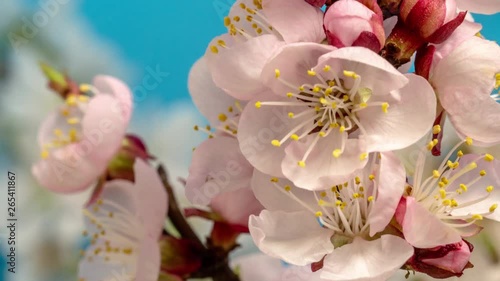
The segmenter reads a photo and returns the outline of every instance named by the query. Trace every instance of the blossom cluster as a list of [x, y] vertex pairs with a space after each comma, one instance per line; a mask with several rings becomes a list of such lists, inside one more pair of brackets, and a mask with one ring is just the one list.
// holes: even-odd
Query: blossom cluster
[[263, 253], [295, 266], [308, 268], [309, 275], [302, 280], [387, 280], [399, 269], [421, 272], [436, 278], [459, 276], [472, 265], [469, 260], [474, 246], [465, 239], [480, 233], [482, 220], [500, 220], [497, 210], [499, 201], [500, 163], [495, 157], [500, 141], [500, 96], [500, 46], [480, 35], [481, 25], [474, 22], [469, 12], [492, 14], [500, 11], [499, 1], [412, 0], [392, 1], [358, 0], [237, 0], [224, 20], [228, 32], [211, 40], [204, 56], [195, 63], [189, 75], [189, 89], [194, 103], [211, 124], [206, 127], [195, 126], [195, 130], [207, 132], [209, 138], [194, 150], [189, 176], [186, 181], [186, 196], [195, 205], [218, 206], [247, 227], [255, 244]]
[[[82, 234], [88, 245], [83, 251], [79, 269], [79, 280], [188, 280], [207, 277], [217, 281], [348, 280], [387, 280], [399, 269], [421, 273], [436, 278], [459, 276], [474, 265], [469, 261], [474, 247], [468, 240], [482, 231], [482, 220], [500, 221], [499, 215], [500, 153], [500, 46], [480, 35], [481, 25], [474, 22], [469, 12], [490, 14], [500, 12], [500, 2], [489, 0], [237, 0], [224, 20], [228, 32], [211, 40], [204, 55], [190, 70], [188, 86], [194, 103], [210, 124], [206, 126], [195, 125], [194, 130], [206, 133], [208, 138], [194, 149], [188, 177], [180, 180], [185, 188], [185, 195], [194, 206], [180, 208], [163, 166], [153, 167], [158, 161], [139, 136], [127, 133], [134, 105], [132, 91], [121, 81], [111, 76], [97, 75], [92, 84], [78, 84], [69, 77], [46, 65], [41, 65], [51, 89], [61, 97], [62, 103], [42, 123], [38, 137], [40, 160], [32, 166], [32, 172], [38, 183], [52, 192], [73, 193], [88, 190], [92, 192], [83, 209], [85, 228]], [[250, 234], [255, 245], [264, 255], [248, 256], [229, 262], [231, 252], [240, 246], [238, 239], [243, 234]], [[210, 221], [212, 228], [203, 242], [185, 217], [199, 217]]]

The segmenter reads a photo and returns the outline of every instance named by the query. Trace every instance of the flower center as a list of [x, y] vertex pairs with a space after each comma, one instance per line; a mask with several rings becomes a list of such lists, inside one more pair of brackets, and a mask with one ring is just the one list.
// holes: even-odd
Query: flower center
[[[59, 114], [54, 121], [54, 127], [51, 136], [46, 138], [48, 141], [42, 145], [41, 152], [41, 158], [46, 159], [50, 156], [50, 152], [55, 149], [63, 147], [69, 144], [79, 142], [82, 137], [82, 132], [81, 121], [86, 111], [91, 95], [81, 94], [69, 94], [65, 99], [65, 103], [60, 109]], [[97, 90], [91, 86], [85, 84], [80, 87], [82, 92], [88, 92], [92, 89], [93, 94], [97, 94]]]
[[[425, 164], [426, 155], [425, 150], [430, 151], [437, 144], [436, 140], [430, 142], [426, 149], [424, 148], [419, 155], [414, 178], [414, 185], [410, 190], [409, 195], [415, 197], [423, 206], [442, 220], [454, 227], [465, 227], [475, 223], [478, 220], [482, 220], [484, 216], [492, 214], [498, 206], [498, 204], [491, 205], [488, 212], [457, 216], [452, 214], [453, 211], [468, 207], [486, 200], [494, 189], [494, 186], [478, 186], [478, 182], [488, 173], [484, 170], [478, 171], [478, 163], [483, 162], [490, 164], [494, 159], [493, 155], [487, 154], [478, 157], [466, 165], [462, 167], [459, 162], [465, 154], [460, 150], [456, 150], [463, 144], [472, 145], [472, 139], [466, 137], [466, 140], [458, 143], [448, 154], [437, 168], [433, 170], [432, 175], [424, 179], [422, 175]], [[470, 188], [484, 188], [484, 195], [480, 197], [472, 199], [468, 201], [461, 199], [461, 195], [467, 193]], [[455, 153], [455, 161], [450, 160]], [[477, 176], [471, 178], [471, 173]], [[439, 129], [436, 125], [434, 130]], [[457, 187], [454, 191], [452, 187]]]
[[[307, 75], [318, 78], [318, 83], [310, 84], [295, 85], [282, 78], [280, 70], [275, 69], [275, 75], [277, 79], [292, 90], [285, 95], [292, 101], [266, 102], [259, 101], [254, 105], [258, 108], [265, 106], [282, 106], [298, 108], [297, 112], [288, 112], [288, 118], [301, 121], [280, 140], [272, 140], [272, 145], [278, 147], [289, 140], [297, 141], [312, 134], [316, 136], [309, 146], [302, 158], [298, 163], [300, 167], [305, 167], [306, 160], [320, 138], [327, 137], [332, 133], [338, 132], [342, 134], [342, 140], [338, 148], [332, 150], [332, 156], [338, 158], [342, 155], [348, 134], [359, 130], [363, 135], [365, 131], [359, 120], [358, 112], [369, 107], [376, 106], [380, 107], [386, 114], [390, 105], [386, 102], [370, 101], [373, 90], [361, 86], [361, 76], [352, 71], [344, 70], [342, 79], [333, 72], [330, 66], [326, 65], [323, 69], [323, 73], [317, 73], [313, 70], [308, 70]], [[360, 156], [360, 160], [365, 160], [368, 154], [363, 152]], [[351, 88], [346, 86], [347, 79], [351, 79], [352, 84]]]
[[321, 192], [315, 191], [310, 191], [313, 193], [316, 205], [311, 205], [295, 194], [298, 189], [289, 185], [281, 186], [278, 178], [270, 178], [273, 185], [290, 198], [297, 202], [317, 218], [321, 226], [332, 230], [337, 234], [353, 238], [355, 236], [362, 236], [368, 233], [369, 227], [367, 220], [369, 214], [376, 196], [376, 190], [374, 186], [376, 183], [375, 176], [372, 174], [365, 178], [356, 177], [347, 182], [332, 187]]

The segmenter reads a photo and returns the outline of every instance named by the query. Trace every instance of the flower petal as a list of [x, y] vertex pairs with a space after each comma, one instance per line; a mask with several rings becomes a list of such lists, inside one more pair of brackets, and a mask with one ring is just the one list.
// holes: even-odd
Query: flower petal
[[[277, 96], [285, 97], [288, 92], [292, 91], [297, 91], [299, 86], [305, 84], [309, 84], [313, 85], [319, 82], [318, 78], [308, 75], [308, 71], [315, 67], [317, 64], [319, 57], [335, 49], [334, 47], [326, 45], [313, 43], [297, 43], [286, 45], [266, 64], [262, 72], [261, 78], [264, 84], [270, 88]], [[279, 70], [279, 79], [277, 79], [276, 70]], [[293, 86], [297, 87], [295, 89], [291, 88]]]
[[217, 195], [223, 192], [233, 190], [249, 187], [251, 177], [253, 172], [253, 168], [240, 152], [238, 142], [235, 138], [219, 136], [212, 139], [208, 139], [195, 149], [186, 184], [186, 196], [193, 204], [202, 205], [206, 205]]
[[[361, 80], [361, 86], [372, 90], [372, 95], [387, 95], [391, 91], [399, 89], [408, 84], [408, 78], [403, 75], [388, 62], [376, 53], [366, 48], [360, 47], [346, 47], [327, 53], [320, 58], [318, 65], [314, 68], [319, 72], [327, 65], [331, 66], [331, 71], [325, 74], [334, 74], [338, 77], [343, 77], [344, 70], [348, 71], [352, 71], [359, 75]], [[350, 81], [350, 78], [345, 81]]]
[[456, 0], [458, 8], [462, 10], [468, 10], [469, 12], [482, 14], [489, 15], [494, 14], [500, 12], [500, 1], [496, 0]]
[[[223, 35], [214, 39], [211, 43], [206, 54], [208, 69], [209, 67], [215, 85], [224, 90], [236, 99], [245, 100], [250, 100], [257, 94], [265, 89], [260, 80], [260, 76], [265, 63], [283, 43], [279, 41], [277, 37], [273, 35], [264, 35], [250, 39], [242, 43], [232, 42], [235, 40], [229, 35]], [[215, 53], [212, 47], [218, 46], [222, 39], [226, 47], [219, 47]]]
[[136, 180], [134, 188], [132, 190], [135, 194], [134, 196], [138, 198], [138, 204], [139, 214], [142, 220], [145, 229], [155, 238], [160, 236], [164, 227], [168, 206], [168, 196], [159, 176], [155, 169], [140, 159], [136, 159], [134, 166], [135, 180]]
[[397, 91], [393, 91], [391, 95], [382, 97], [373, 96], [370, 102], [386, 102], [390, 105], [386, 113], [378, 106], [370, 106], [358, 112], [359, 119], [364, 132], [360, 138], [366, 141], [367, 151], [386, 151], [404, 148], [416, 142], [430, 130], [434, 122], [436, 109], [436, 101], [434, 91], [428, 82], [422, 77], [412, 74], [405, 74], [409, 81], [405, 87]]
[[320, 9], [312, 6], [302, 0], [263, 0], [262, 2], [263, 12], [271, 24], [283, 37], [286, 43], [303, 42], [322, 42], [325, 37], [323, 26], [323, 14]]
[[368, 219], [370, 226], [370, 236], [372, 236], [379, 232], [383, 231], [393, 217], [406, 185], [406, 173], [404, 167], [394, 153], [388, 152], [381, 154], [381, 159], [379, 165], [379, 169], [376, 177], [377, 191], [377, 197], [371, 210]]
[[[306, 137], [305, 141], [299, 141], [290, 143], [285, 150], [286, 155], [282, 163], [283, 172], [296, 186], [309, 190], [323, 190], [337, 184], [345, 182], [355, 171], [364, 167], [368, 159], [360, 156], [366, 151], [363, 142], [356, 139], [346, 139], [347, 133], [340, 133], [336, 130], [325, 137], [318, 137], [316, 133]], [[299, 166], [297, 162], [301, 161], [306, 152], [314, 141], [316, 137], [319, 139], [306, 160], [304, 167]], [[334, 151], [339, 149], [343, 152], [338, 158], [332, 155]]]
[[[241, 151], [245, 157], [255, 168], [264, 173], [280, 177], [284, 177], [281, 170], [281, 161], [285, 155], [284, 151], [285, 145], [278, 147], [272, 146], [272, 139], [282, 140], [291, 130], [302, 121], [288, 118], [288, 113], [293, 111], [292, 107], [285, 106], [281, 107], [269, 106], [263, 106], [257, 109], [254, 105], [258, 100], [252, 100], [245, 108], [240, 119], [238, 133], [237, 135]], [[266, 101], [280, 102], [288, 100], [274, 97]]]
[[317, 206], [317, 201], [314, 196], [313, 192], [308, 191], [294, 186], [292, 182], [286, 179], [280, 179], [276, 186], [271, 180], [271, 176], [264, 174], [255, 169], [252, 179], [251, 185], [256, 198], [260, 201], [265, 208], [270, 211], [276, 211], [280, 210], [286, 212], [304, 211], [305, 207], [296, 200], [291, 197], [284, 188], [287, 186], [291, 188], [291, 191], [295, 197], [299, 198], [300, 200], [313, 208]]
[[406, 197], [406, 210], [403, 222], [403, 231], [406, 241], [415, 247], [420, 248], [431, 248], [448, 244], [456, 243], [462, 240], [458, 232], [446, 225], [439, 219], [422, 206], [412, 197]]
[[215, 127], [220, 124], [219, 115], [222, 113], [229, 115], [228, 110], [229, 107], [234, 107], [235, 103], [237, 100], [227, 94], [221, 89], [214, 84], [211, 74], [208, 68], [206, 58], [202, 57], [193, 65], [190, 71], [188, 81], [188, 86], [191, 97], [196, 107], [201, 113], [201, 114], [207, 118], [211, 125]]
[[279, 280], [286, 268], [284, 264], [279, 259], [273, 258], [264, 254], [260, 253], [254, 253], [246, 255], [237, 257], [231, 260], [231, 265], [238, 268], [239, 274], [241, 281], [275, 281]]
[[255, 243], [261, 251], [273, 257], [279, 258], [292, 264], [303, 266], [321, 260], [327, 254], [333, 252], [333, 245], [330, 240], [333, 231], [321, 227], [315, 216], [309, 212], [301, 212], [287, 213], [280, 211], [272, 212], [265, 210], [258, 216], [251, 216], [249, 224], [250, 232]]
[[367, 241], [359, 237], [355, 237], [353, 242], [336, 249], [329, 255], [325, 259], [321, 275], [321, 278], [332, 280], [358, 281], [379, 280], [386, 280], [402, 266], [413, 254], [413, 247], [406, 242], [405, 240], [393, 235], [384, 235], [380, 238], [372, 241]]
[[[460, 188], [458, 184], [468, 184], [474, 181], [474, 184], [468, 186], [468, 191], [456, 196], [455, 199], [458, 203], [458, 207], [453, 209], [452, 214], [457, 216], [473, 214], [482, 214], [489, 213], [489, 209], [495, 204], [500, 205], [500, 161], [496, 160], [489, 162], [482, 160], [475, 161], [482, 156], [471, 154], [466, 154], [459, 161], [461, 167], [465, 167], [469, 164], [474, 161], [478, 164], [476, 169], [461, 176], [448, 187], [448, 189], [451, 193]], [[500, 211], [496, 211], [486, 217], [500, 222]], [[487, 196], [489, 197], [474, 204], [467, 206], [460, 206], [468, 202], [471, 202]], [[479, 171], [485, 171], [486, 175], [475, 181], [479, 176]], [[489, 186], [495, 187], [489, 195], [486, 189]], [[450, 173], [451, 176], [460, 170], [458, 168], [454, 173]]]
[[228, 223], [247, 227], [250, 214], [251, 215], [258, 215], [263, 208], [263, 207], [255, 197], [251, 188], [242, 188], [237, 190], [229, 191], [220, 194], [213, 198], [210, 204], [211, 209], [221, 216]]
[[132, 96], [131, 90], [120, 80], [111, 76], [101, 75], [97, 75], [93, 80], [93, 84], [98, 90], [100, 94], [108, 94], [117, 99], [113, 104], [108, 104], [108, 108], [111, 108], [112, 111], [122, 113], [123, 121], [127, 123], [129, 122], [132, 114], [133, 105]]

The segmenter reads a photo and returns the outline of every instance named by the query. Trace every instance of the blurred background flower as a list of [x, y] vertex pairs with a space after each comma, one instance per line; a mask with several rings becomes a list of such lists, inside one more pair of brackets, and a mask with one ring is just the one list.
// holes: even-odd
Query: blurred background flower
[[[145, 139], [152, 154], [165, 164], [179, 196], [183, 194], [182, 185], [175, 180], [179, 177], [186, 177], [192, 149], [207, 137], [192, 130], [193, 125], [207, 124], [190, 102], [187, 90], [187, 77], [190, 67], [204, 52], [212, 37], [225, 32], [223, 20], [234, 0], [163, 1], [159, 0], [138, 1], [26, 0], [1, 0], [0, 5], [0, 124], [0, 167], [3, 174], [10, 170], [17, 174], [17, 250], [18, 266], [16, 274], [6, 274], [5, 262], [6, 210], [4, 199], [0, 205], [0, 275], [0, 281], [34, 280], [41, 281], [75, 280], [79, 250], [85, 246], [85, 240], [81, 238], [82, 225], [81, 206], [89, 194], [59, 195], [50, 193], [37, 185], [31, 175], [31, 164], [41, 156], [36, 143], [37, 128], [44, 116], [59, 102], [58, 97], [48, 90], [38, 64], [42, 61], [69, 74], [78, 82], [90, 82], [95, 74], [110, 74], [127, 82], [134, 93], [135, 110], [130, 131], [136, 133]], [[464, 277], [474, 278], [478, 273], [485, 274], [477, 280], [494, 281], [499, 275], [500, 240], [497, 229], [481, 235], [472, 259], [478, 270], [466, 271]], [[497, 28], [500, 15], [475, 17], [484, 27], [482, 33], [488, 39], [500, 41], [500, 32]], [[206, 232], [206, 225], [195, 219], [198, 229]], [[1, 198], [5, 198], [6, 186], [1, 183]], [[181, 199], [181, 204], [187, 205], [186, 199]], [[247, 249], [239, 253], [252, 251]]]

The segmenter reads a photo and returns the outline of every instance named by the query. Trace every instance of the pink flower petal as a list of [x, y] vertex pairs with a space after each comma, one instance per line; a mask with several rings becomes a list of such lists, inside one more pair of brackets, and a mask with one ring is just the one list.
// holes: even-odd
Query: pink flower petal
[[[482, 159], [476, 162], [478, 166], [476, 169], [461, 176], [447, 188], [451, 192], [452, 192], [460, 188], [459, 184], [468, 184], [479, 177], [479, 171], [485, 170], [486, 175], [482, 177], [472, 185], [468, 186], [468, 191], [456, 196], [455, 199], [459, 206], [452, 211], [452, 215], [457, 216], [473, 214], [480, 214], [489, 213], [489, 210], [492, 205], [496, 204], [500, 205], [500, 160], [495, 160], [492, 162], [487, 162]], [[474, 161], [481, 156], [472, 154], [465, 154], [460, 160], [460, 166], [465, 167], [470, 163]], [[495, 188], [487, 198], [469, 206], [460, 207], [467, 202], [473, 202], [488, 195], [485, 187], [492, 186]], [[496, 211], [486, 217], [500, 222], [500, 212]], [[449, 175], [451, 176], [460, 170], [456, 170], [456, 172]]]
[[415, 247], [420, 248], [431, 248], [448, 244], [456, 243], [462, 240], [459, 234], [452, 228], [444, 224], [441, 220], [431, 213], [412, 197], [406, 197], [406, 211], [403, 222], [403, 231], [406, 241]]
[[[105, 94], [100, 94], [90, 100], [87, 105], [86, 111], [81, 121], [81, 131], [78, 135], [79, 141], [51, 150], [48, 158], [40, 161], [32, 167], [32, 172], [40, 184], [48, 189], [56, 192], [69, 193], [81, 191], [85, 189], [103, 173], [112, 158], [120, 147], [128, 125], [128, 121], [121, 110], [114, 110], [112, 105], [121, 103], [114, 96]], [[52, 141], [54, 129], [69, 130], [66, 120], [58, 111], [48, 117], [42, 125], [39, 134], [39, 142], [41, 146]]]
[[155, 169], [140, 159], [136, 159], [134, 167], [135, 177], [136, 182], [133, 190], [136, 194], [134, 196], [138, 198], [137, 202], [138, 202], [139, 213], [143, 220], [144, 228], [156, 238], [160, 236], [164, 227], [164, 223], [168, 208], [168, 196], [159, 176]]
[[[325, 37], [323, 26], [323, 14], [321, 10], [308, 4], [303, 0], [262, 0], [263, 12], [271, 24], [283, 37], [286, 43], [303, 42], [315, 42], [320, 43]], [[295, 20], [290, 20], [292, 18]]]
[[121, 81], [111, 76], [101, 75], [97, 75], [93, 81], [93, 85], [97, 88], [100, 93], [98, 94], [108, 94], [117, 99], [112, 104], [108, 104], [109, 109], [111, 109], [114, 113], [121, 112], [124, 122], [129, 123], [132, 113], [133, 105], [132, 94], [129, 88]]
[[377, 197], [371, 210], [368, 219], [370, 226], [370, 236], [372, 236], [379, 232], [383, 231], [393, 217], [406, 185], [406, 173], [403, 166], [395, 154], [389, 152], [387, 153], [382, 153], [378, 172], [376, 175], [377, 193]]
[[210, 204], [211, 208], [227, 222], [238, 225], [247, 227], [250, 214], [251, 215], [258, 215], [263, 208], [263, 207], [255, 197], [251, 188], [240, 188], [242, 189], [224, 192], [213, 198]]
[[[345, 139], [348, 133], [340, 133], [336, 130], [325, 137], [320, 137], [305, 162], [305, 167], [298, 166], [298, 163], [303, 157], [309, 147], [317, 136], [317, 134], [313, 134], [306, 137], [305, 141], [299, 141], [290, 143], [285, 150], [286, 155], [282, 163], [283, 172], [296, 186], [309, 190], [322, 190], [336, 184], [344, 182], [352, 176], [356, 170], [363, 168], [367, 162], [367, 158], [360, 158], [362, 154], [366, 151], [363, 142], [356, 139]], [[338, 158], [333, 156], [333, 151], [338, 149], [343, 150], [341, 155]], [[344, 147], [342, 147], [342, 139], [344, 139]]]
[[[303, 120], [291, 119], [288, 116], [288, 112], [294, 111], [293, 107], [285, 107], [263, 106], [257, 109], [254, 105], [258, 100], [252, 100], [245, 108], [241, 116], [239, 123], [238, 135], [237, 135], [241, 151], [245, 157], [255, 168], [264, 173], [280, 177], [284, 177], [281, 169], [281, 162], [285, 155], [284, 150], [286, 146], [276, 147], [270, 143], [275, 139], [280, 140], [286, 136], [292, 129], [299, 124]], [[288, 101], [287, 99], [273, 97], [265, 101]]]
[[[260, 76], [265, 63], [276, 51], [283, 43], [279, 41], [277, 37], [273, 35], [264, 35], [250, 39], [243, 43], [232, 42], [234, 39], [229, 35], [224, 35], [214, 39], [210, 44], [206, 54], [208, 69], [209, 67], [215, 85], [224, 90], [236, 99], [245, 100], [249, 100], [265, 89], [260, 80]], [[212, 52], [212, 46], [217, 46], [220, 40], [224, 40], [226, 47], [219, 47], [217, 53]]]
[[202, 57], [193, 65], [189, 73], [188, 84], [189, 91], [194, 104], [197, 108], [209, 121], [211, 125], [215, 127], [220, 124], [219, 115], [222, 113], [229, 115], [228, 110], [229, 107], [235, 107], [236, 99], [228, 95], [214, 84], [212, 77], [207, 65], [206, 58]]
[[208, 139], [195, 149], [186, 184], [186, 196], [193, 204], [202, 205], [207, 205], [217, 195], [223, 192], [250, 187], [250, 180], [253, 172], [253, 168], [240, 152], [238, 142], [235, 138], [219, 136], [212, 139]]
[[408, 84], [408, 78], [403, 75], [388, 62], [376, 53], [368, 49], [361, 47], [348, 47], [329, 52], [321, 57], [318, 64], [315, 68], [317, 72], [321, 71], [326, 64], [332, 67], [331, 73], [335, 73], [339, 77], [343, 77], [343, 71], [345, 70], [354, 72], [360, 76], [362, 87], [366, 87], [372, 90], [372, 95], [387, 95], [391, 91], [399, 89]]
[[270, 211], [277, 211], [292, 212], [305, 210], [305, 207], [285, 193], [284, 186], [289, 186], [294, 195], [313, 209], [317, 207], [317, 201], [314, 196], [313, 192], [303, 189], [295, 187], [292, 182], [286, 179], [279, 179], [279, 187], [274, 185], [271, 181], [271, 176], [265, 174], [255, 170], [252, 179], [251, 185], [256, 198], [260, 201], [265, 208]]
[[250, 232], [255, 243], [261, 251], [273, 257], [279, 258], [294, 265], [304, 266], [322, 259], [326, 254], [333, 252], [333, 245], [330, 240], [333, 233], [331, 230], [322, 228], [314, 215], [309, 212], [303, 212], [287, 213], [280, 211], [272, 212], [265, 210], [258, 216], [251, 216], [249, 224]]
[[458, 8], [462, 10], [468, 10], [469, 12], [489, 15], [494, 14], [500, 12], [500, 1], [496, 0], [456, 0]]
[[237, 257], [231, 260], [232, 267], [238, 267], [239, 275], [241, 281], [278, 281], [282, 275], [286, 268], [283, 264], [280, 259], [273, 258], [261, 253], [255, 253]]
[[378, 280], [386, 280], [402, 266], [413, 254], [413, 247], [404, 240], [398, 237], [391, 235], [384, 235], [380, 238], [372, 241], [367, 241], [359, 237], [355, 237], [353, 242], [336, 249], [329, 255], [325, 259], [321, 275], [322, 278], [329, 280], [361, 281]]
[[[308, 43], [297, 43], [284, 46], [264, 67], [261, 78], [264, 84], [270, 88], [277, 96], [285, 97], [288, 92], [295, 90], [290, 88], [290, 84], [294, 86], [298, 87], [304, 84], [314, 84], [319, 82], [317, 78], [308, 75], [307, 71], [312, 69], [317, 65], [319, 57], [335, 49], [334, 47], [322, 44]], [[276, 70], [280, 70], [280, 79], [276, 79]]]
[[425, 79], [419, 76], [412, 74], [405, 74], [409, 81], [403, 88], [393, 92], [391, 95], [382, 97], [372, 96], [373, 101], [388, 102], [389, 105], [388, 112], [384, 113], [381, 108], [376, 106], [368, 107], [358, 112], [361, 125], [365, 132], [361, 138], [366, 141], [368, 151], [386, 151], [404, 148], [416, 142], [430, 130], [434, 122], [436, 109], [436, 101], [433, 89]]

